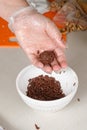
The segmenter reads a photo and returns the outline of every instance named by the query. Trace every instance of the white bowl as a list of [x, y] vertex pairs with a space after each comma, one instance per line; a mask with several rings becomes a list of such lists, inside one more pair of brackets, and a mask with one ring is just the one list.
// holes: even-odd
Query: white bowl
[[[31, 65], [27, 67], [22, 70], [18, 75], [16, 81], [16, 85], [18, 93], [24, 102], [30, 107], [34, 109], [38, 110], [53, 112], [57, 111], [65, 107], [73, 98], [76, 93], [78, 86], [78, 78], [75, 72], [69, 67], [68, 67], [65, 69], [61, 70], [61, 74], [60, 72], [58, 73], [52, 72], [52, 74], [48, 74], [41, 70], [41, 69], [34, 67], [36, 66]], [[30, 98], [31, 97], [26, 96], [26, 94], [28, 82], [29, 79], [40, 75], [46, 75], [51, 76], [53, 77], [61, 83], [61, 85], [62, 89], [66, 96], [63, 98], [55, 100], [49, 101], [42, 101]]]

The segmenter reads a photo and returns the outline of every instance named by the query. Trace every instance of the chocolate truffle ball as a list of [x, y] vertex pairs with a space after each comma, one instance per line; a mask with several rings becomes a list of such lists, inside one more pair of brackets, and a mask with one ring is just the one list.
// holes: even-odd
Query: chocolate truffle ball
[[39, 61], [43, 63], [45, 65], [52, 65], [50, 64], [54, 61], [55, 55], [56, 54], [52, 51], [45, 51], [39, 54]]

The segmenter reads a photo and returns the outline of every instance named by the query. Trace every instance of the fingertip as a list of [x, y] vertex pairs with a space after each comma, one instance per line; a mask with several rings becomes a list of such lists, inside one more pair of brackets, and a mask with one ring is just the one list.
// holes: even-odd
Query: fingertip
[[65, 67], [66, 69], [68, 65], [67, 65], [66, 61], [62, 61], [61, 63], [61, 67], [65, 69]]
[[44, 66], [40, 61], [38, 64], [39, 68], [43, 68]]
[[34, 64], [36, 67], [43, 69], [44, 65], [40, 62], [38, 62]]
[[43, 69], [45, 72], [51, 74], [52, 72], [52, 68], [49, 66], [44, 66]]
[[54, 71], [56, 71], [60, 70], [61, 67], [58, 65], [54, 65], [53, 68]]

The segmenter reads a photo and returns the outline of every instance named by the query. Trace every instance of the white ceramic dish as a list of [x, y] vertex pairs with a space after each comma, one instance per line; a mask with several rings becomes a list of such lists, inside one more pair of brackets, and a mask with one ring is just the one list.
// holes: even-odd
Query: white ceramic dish
[[[41, 70], [41, 69], [34, 67], [36, 66], [31, 65], [27, 67], [22, 70], [18, 75], [16, 81], [16, 85], [18, 93], [24, 102], [30, 107], [34, 109], [38, 110], [53, 112], [57, 111], [65, 107], [73, 98], [77, 91], [78, 85], [78, 78], [75, 72], [69, 67], [65, 68], [67, 69], [61, 70], [61, 73], [57, 73], [57, 74], [54, 72], [51, 73], [53, 74], [48, 74]], [[67, 95], [63, 98], [51, 101], [42, 101], [34, 99], [31, 98], [26, 96], [26, 93], [28, 82], [29, 79], [40, 75], [48, 75], [54, 77], [55, 79], [60, 81], [62, 89], [63, 89], [63, 92]]]

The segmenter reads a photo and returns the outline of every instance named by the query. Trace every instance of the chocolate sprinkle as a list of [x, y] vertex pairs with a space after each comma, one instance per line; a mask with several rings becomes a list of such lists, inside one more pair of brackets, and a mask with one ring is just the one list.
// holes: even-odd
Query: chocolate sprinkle
[[73, 83], [73, 86], [77, 85], [75, 84], [77, 83]]
[[50, 77], [47, 75], [44, 76], [42, 75], [39, 76], [31, 79], [29, 79], [29, 83], [27, 87], [27, 93], [26, 91], [27, 96], [33, 98], [33, 99], [42, 100], [46, 101], [59, 99], [65, 97], [65, 95], [62, 90], [61, 87], [60, 82], [55, 80], [55, 78], [51, 77]]
[[77, 98], [77, 101], [80, 102], [80, 100], [81, 99]]
[[36, 123], [35, 126], [36, 130], [40, 130], [40, 128]]

